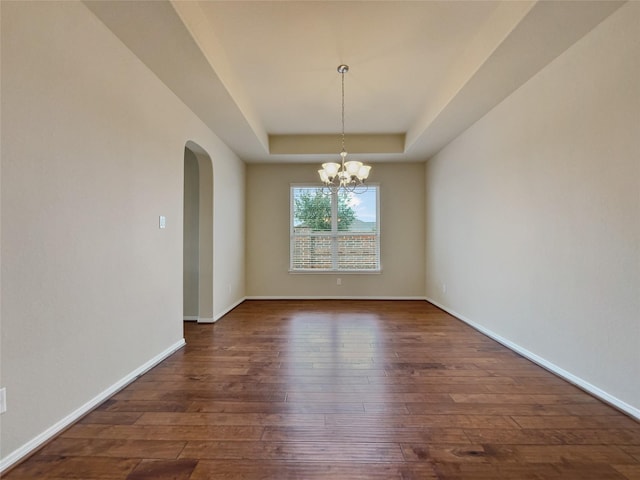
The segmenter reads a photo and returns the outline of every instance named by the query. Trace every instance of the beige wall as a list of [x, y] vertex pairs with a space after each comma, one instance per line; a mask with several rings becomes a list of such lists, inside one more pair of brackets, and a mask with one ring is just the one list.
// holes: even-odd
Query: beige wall
[[[183, 104], [80, 2], [0, 2], [2, 24], [1, 249], [2, 264], [0, 385], [7, 388], [8, 411], [1, 416], [0, 466], [34, 444], [137, 369], [179, 345], [182, 339], [183, 172], [185, 143], [192, 141], [206, 150], [214, 164], [214, 258], [225, 257], [214, 264], [214, 315], [220, 314], [244, 297], [244, 164]], [[158, 215], [167, 217], [167, 229], [158, 229]]]
[[427, 163], [427, 297], [556, 367], [633, 414], [640, 416], [640, 212], [640, 3], [631, 1], [573, 46]]
[[198, 321], [212, 322], [214, 317], [213, 310], [213, 222], [213, 179], [211, 158], [198, 147], [195, 155], [198, 162], [199, 178], [199, 201], [198, 214], [199, 220], [198, 235], [199, 251], [198, 258], [199, 262], [198, 269]]
[[199, 184], [198, 161], [194, 153], [190, 149], [185, 149], [184, 168], [184, 190], [183, 223], [184, 227], [183, 234], [183, 313], [185, 318], [196, 321], [199, 314], [199, 302], [198, 298], [199, 278]]
[[[420, 297], [424, 297], [424, 164], [374, 164], [369, 181], [380, 184], [381, 265], [382, 274], [289, 274], [289, 223], [290, 207], [289, 188], [292, 183], [317, 182], [317, 164], [282, 165], [248, 165], [247, 173], [247, 295], [258, 297]], [[341, 286], [336, 285], [338, 276], [343, 281]]]

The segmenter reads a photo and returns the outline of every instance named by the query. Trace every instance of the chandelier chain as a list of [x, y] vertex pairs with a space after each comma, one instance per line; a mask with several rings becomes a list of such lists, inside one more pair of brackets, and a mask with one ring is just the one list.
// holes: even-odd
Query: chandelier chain
[[342, 114], [341, 120], [342, 128], [342, 150], [344, 153], [345, 149], [345, 102], [344, 98], [345, 98], [344, 76], [346, 72], [343, 70], [341, 71], [342, 89], [342, 98], [341, 96]]

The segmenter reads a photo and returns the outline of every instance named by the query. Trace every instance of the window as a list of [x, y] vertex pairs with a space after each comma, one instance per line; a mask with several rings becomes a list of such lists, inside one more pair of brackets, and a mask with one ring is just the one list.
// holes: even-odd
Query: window
[[330, 192], [323, 188], [314, 186], [291, 185], [290, 271], [295, 272], [380, 272], [380, 264], [379, 193], [379, 186], [370, 184], [366, 192], [358, 194], [341, 191], [340, 193]]

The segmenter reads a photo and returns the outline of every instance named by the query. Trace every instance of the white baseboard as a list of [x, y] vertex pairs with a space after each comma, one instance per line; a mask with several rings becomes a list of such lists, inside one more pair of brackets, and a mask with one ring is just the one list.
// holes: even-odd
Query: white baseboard
[[608, 404], [624, 412], [634, 418], [640, 421], [640, 409], [632, 406], [583, 379], [567, 371], [532, 352], [482, 326], [434, 300], [427, 297], [426, 301], [445, 311], [480, 332], [542, 367], [584, 390]]
[[183, 316], [183, 321], [198, 321], [199, 319], [199, 317], [197, 316]]
[[247, 296], [245, 300], [393, 300], [405, 301], [418, 300], [423, 301], [427, 298], [423, 296], [327, 296], [322, 295], [318, 296]]
[[218, 314], [213, 317], [201, 317], [197, 316], [189, 317], [185, 316], [183, 321], [196, 321], [199, 323], [214, 323], [216, 322], [225, 315], [234, 309], [246, 300], [246, 297], [242, 297], [242, 298], [227, 308], [222, 312]]
[[246, 297], [242, 297], [242, 298], [233, 304], [222, 312], [216, 315], [212, 320], [212, 322], [216, 322], [225, 315], [234, 309], [242, 303], [248, 298]]
[[104, 401], [175, 352], [185, 345], [185, 340], [183, 339], [177, 342], [139, 367], [83, 405], [16, 450], [0, 460], [0, 478], [6, 470], [32, 453], [46, 442], [65, 429]]

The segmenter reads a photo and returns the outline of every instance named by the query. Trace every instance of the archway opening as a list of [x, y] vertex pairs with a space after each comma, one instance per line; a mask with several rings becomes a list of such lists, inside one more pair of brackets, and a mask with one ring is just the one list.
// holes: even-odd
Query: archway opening
[[183, 254], [183, 317], [185, 321], [196, 321], [202, 323], [213, 322], [213, 175], [211, 158], [203, 149], [193, 142], [187, 142], [184, 153]]

